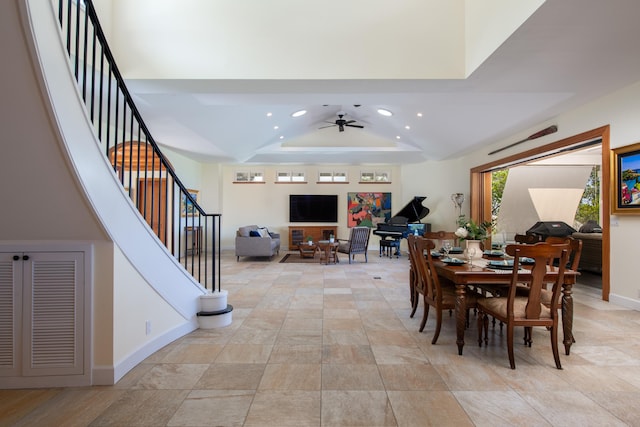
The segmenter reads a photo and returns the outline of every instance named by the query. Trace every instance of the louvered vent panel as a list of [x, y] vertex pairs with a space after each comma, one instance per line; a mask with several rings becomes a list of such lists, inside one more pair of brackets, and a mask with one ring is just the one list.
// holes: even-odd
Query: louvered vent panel
[[14, 314], [13, 279], [13, 262], [0, 262], [0, 368], [14, 368], [14, 332], [15, 328], [14, 321]]
[[32, 347], [31, 364], [32, 368], [43, 367], [72, 367], [76, 365], [76, 310], [75, 306], [76, 298], [75, 278], [76, 266], [75, 261], [39, 261], [34, 263], [33, 270], [33, 278]]

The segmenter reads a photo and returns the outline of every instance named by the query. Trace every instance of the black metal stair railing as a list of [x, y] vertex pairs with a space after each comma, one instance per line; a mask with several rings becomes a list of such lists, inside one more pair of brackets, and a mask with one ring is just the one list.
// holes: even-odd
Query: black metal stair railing
[[163, 155], [139, 113], [120, 73], [108, 45], [91, 0], [53, 0], [57, 5], [57, 16], [76, 81], [88, 114], [104, 152], [124, 189], [154, 232], [193, 277], [207, 289], [220, 290], [220, 236], [221, 214], [207, 214], [198, 203], [196, 192], [185, 187], [176, 174], [167, 158]]

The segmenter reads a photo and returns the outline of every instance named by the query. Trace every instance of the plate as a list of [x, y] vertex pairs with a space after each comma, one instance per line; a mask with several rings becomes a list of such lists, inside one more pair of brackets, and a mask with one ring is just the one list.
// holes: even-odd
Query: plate
[[450, 251], [448, 252], [451, 254], [461, 254], [463, 253], [463, 249], [460, 247], [452, 247]]
[[452, 266], [456, 266], [465, 264], [465, 261], [455, 258], [445, 258], [441, 260], [446, 264]]
[[504, 255], [504, 253], [502, 251], [498, 250], [485, 250], [484, 253], [484, 255], [492, 257], [499, 257]]
[[[510, 259], [511, 260], [493, 261], [488, 261], [487, 266], [488, 268], [507, 269], [512, 269], [514, 260]], [[531, 265], [535, 263], [535, 259], [524, 257], [520, 259], [520, 265]]]
[[442, 255], [437, 251], [431, 251], [431, 256], [434, 258], [438, 258]]
[[513, 260], [506, 260], [502, 261], [490, 261], [486, 264], [488, 268], [499, 269], [512, 270], [513, 268]]

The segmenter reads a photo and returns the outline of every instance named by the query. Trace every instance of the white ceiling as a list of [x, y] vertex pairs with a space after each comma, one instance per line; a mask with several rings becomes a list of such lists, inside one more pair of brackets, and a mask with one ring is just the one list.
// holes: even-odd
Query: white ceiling
[[[632, 0], [548, 0], [468, 78], [459, 80], [228, 80], [131, 79], [126, 82], [152, 134], [159, 143], [198, 160], [233, 163], [376, 164], [399, 164], [452, 158], [535, 126], [553, 123], [553, 117], [586, 102], [640, 80], [640, 1]], [[339, 112], [346, 113], [345, 118], [363, 125], [363, 129], [347, 127], [342, 133], [336, 127], [317, 129], [336, 120]], [[381, 106], [394, 112], [393, 117], [383, 117], [375, 112]], [[292, 118], [289, 114], [301, 108], [309, 111], [304, 117]]]

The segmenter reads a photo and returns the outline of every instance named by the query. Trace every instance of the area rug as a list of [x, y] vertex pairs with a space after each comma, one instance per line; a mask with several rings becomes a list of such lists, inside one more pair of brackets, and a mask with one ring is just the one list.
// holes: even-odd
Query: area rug
[[302, 263], [319, 264], [319, 257], [318, 253], [314, 258], [302, 258], [299, 253], [289, 253], [284, 255], [284, 257], [278, 262], [283, 263]]

